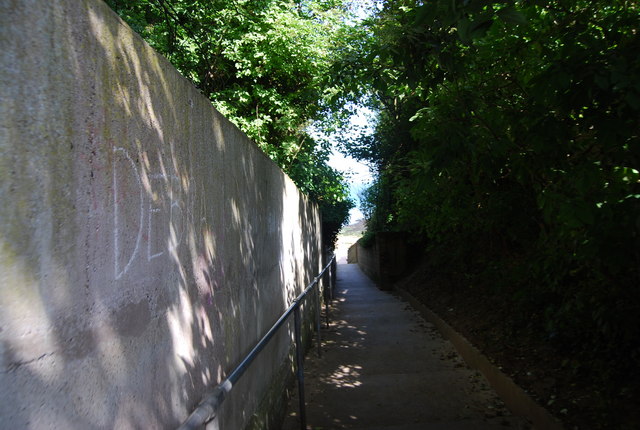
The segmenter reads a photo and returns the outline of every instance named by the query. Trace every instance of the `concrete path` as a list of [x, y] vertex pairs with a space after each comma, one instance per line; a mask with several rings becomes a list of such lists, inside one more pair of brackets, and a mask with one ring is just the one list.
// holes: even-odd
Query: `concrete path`
[[[525, 429], [529, 426], [521, 420], [511, 416], [480, 374], [467, 368], [450, 343], [442, 339], [433, 326], [422, 319], [419, 314], [398, 298], [380, 290], [355, 265], [339, 264], [338, 269], [337, 298], [331, 314], [332, 324], [329, 330], [323, 328], [323, 357], [319, 359], [315, 350], [310, 351], [305, 362], [305, 378], [307, 409], [307, 428], [315, 430], [339, 429], [400, 430], [445, 429]], [[283, 430], [300, 430], [297, 395], [290, 401], [288, 414], [283, 425]]]

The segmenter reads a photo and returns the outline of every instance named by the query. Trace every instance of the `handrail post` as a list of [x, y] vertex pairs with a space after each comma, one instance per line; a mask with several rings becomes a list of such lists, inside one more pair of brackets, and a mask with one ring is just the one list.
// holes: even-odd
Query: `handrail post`
[[[180, 430], [185, 430], [198, 428], [217, 416], [218, 410], [226, 396], [258, 355], [277, 332], [288, 320], [291, 314], [294, 313], [294, 331], [296, 352], [297, 372], [299, 389], [301, 428], [306, 430], [306, 409], [304, 395], [304, 381], [303, 352], [301, 332], [301, 312], [300, 307], [303, 301], [314, 287], [318, 288], [316, 296], [316, 306], [318, 313], [316, 324], [318, 331], [319, 354], [321, 353], [320, 344], [320, 288], [319, 283], [322, 279], [324, 286], [327, 270], [329, 275], [330, 293], [332, 288], [331, 281], [335, 276], [335, 255], [318, 275], [311, 284], [306, 287], [248, 354], [232, 371], [227, 378], [206, 395], [197, 407], [181, 425]], [[323, 288], [327, 315], [327, 327], [329, 323], [329, 313], [327, 288]]]
[[317, 350], [318, 356], [320, 359], [322, 355], [321, 346], [321, 312], [320, 289], [320, 278], [317, 278], [316, 287], [315, 301], [316, 315], [316, 328], [317, 346]]
[[330, 296], [333, 301], [334, 292], [337, 278], [337, 262], [335, 256], [331, 262], [330, 267]]
[[[332, 298], [331, 292], [332, 286], [331, 287], [332, 271], [331, 261], [328, 270], [328, 279], [329, 283], [325, 282], [324, 291], [325, 313], [326, 320], [326, 324], [327, 330], [330, 326], [329, 303]], [[325, 275], [325, 280], [327, 278]]]
[[304, 395], [304, 380], [303, 355], [301, 333], [300, 301], [298, 302], [294, 312], [294, 326], [296, 349], [297, 375], [299, 392], [300, 426], [301, 430], [306, 430], [306, 407]]

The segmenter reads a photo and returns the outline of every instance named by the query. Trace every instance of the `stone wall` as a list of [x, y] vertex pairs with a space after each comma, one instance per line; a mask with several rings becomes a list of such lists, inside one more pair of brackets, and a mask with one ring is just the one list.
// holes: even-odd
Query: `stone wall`
[[[0, 428], [174, 428], [192, 411], [208, 387], [216, 384], [238, 363], [321, 267], [320, 221], [318, 212], [289, 180], [247, 137], [212, 108], [210, 102], [99, 0], [8, 0], [0, 2], [0, 343]], [[262, 400], [275, 404], [271, 390], [289, 357], [291, 337], [285, 330], [269, 344], [228, 398], [214, 427], [240, 430], [250, 422], [274, 421], [253, 416], [258, 411], [265, 413]]]

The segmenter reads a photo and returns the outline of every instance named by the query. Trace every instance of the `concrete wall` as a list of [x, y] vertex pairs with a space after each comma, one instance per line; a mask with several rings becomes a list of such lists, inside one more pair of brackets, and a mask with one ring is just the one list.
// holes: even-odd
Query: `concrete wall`
[[353, 264], [358, 262], [358, 256], [357, 254], [358, 246], [357, 242], [356, 242], [348, 248], [347, 255], [347, 263], [349, 264]]
[[[285, 176], [248, 138], [213, 109], [208, 101], [163, 58], [142, 41], [105, 4], [97, 0], [1, 0], [0, 9], [0, 428], [175, 428], [201, 399], [206, 386], [215, 385], [232, 369], [320, 268], [320, 222], [318, 212]], [[227, 399], [215, 428], [239, 429], [265, 418], [251, 416], [274, 400], [272, 376], [286, 369], [291, 339], [288, 332], [275, 338]]]
[[375, 241], [367, 247], [363, 247], [361, 240], [355, 243], [356, 248], [355, 252], [352, 252], [352, 256], [355, 255], [355, 261], [363, 272], [372, 280], [378, 284], [380, 280], [380, 265], [377, 241]]
[[386, 232], [378, 232], [371, 246], [363, 247], [361, 239], [349, 249], [349, 262], [357, 263], [362, 271], [382, 289], [388, 290], [393, 288], [393, 283], [399, 279], [405, 272], [407, 265], [407, 256], [406, 239], [402, 233]]

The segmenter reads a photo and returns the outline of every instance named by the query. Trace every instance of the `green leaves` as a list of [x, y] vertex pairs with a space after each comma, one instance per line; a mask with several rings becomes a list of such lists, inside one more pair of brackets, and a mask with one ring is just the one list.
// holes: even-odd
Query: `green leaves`
[[463, 43], [468, 44], [472, 43], [474, 39], [478, 39], [484, 37], [493, 24], [493, 19], [480, 19], [473, 21], [466, 17], [459, 20], [457, 24], [458, 35]]
[[[348, 194], [342, 177], [326, 165], [326, 156], [319, 156], [322, 152], [304, 131], [312, 122], [321, 123], [338, 107], [328, 95], [337, 93], [329, 77], [337, 52], [346, 47], [339, 36], [354, 31], [348, 23], [349, 16], [342, 0], [215, 0], [132, 0], [128, 1], [108, 0], [106, 1], [156, 49], [165, 55], [182, 74], [191, 80], [212, 102], [214, 106], [258, 144], [264, 152], [284, 169], [302, 190], [320, 203], [328, 218], [339, 226], [347, 219], [350, 202], [345, 198]], [[334, 225], [324, 228], [331, 234], [336, 229]]]
[[[348, 146], [354, 155], [368, 160], [378, 168], [378, 181], [364, 199], [371, 228], [382, 230], [403, 230], [428, 237], [432, 248], [447, 256], [440, 270], [467, 274], [477, 285], [507, 285], [517, 299], [516, 312], [546, 315], [537, 327], [559, 342], [592, 355], [634, 350], [629, 331], [617, 316], [620, 301], [640, 303], [640, 134], [640, 40], [637, 36], [640, 10], [632, 1], [546, 1], [434, 0], [429, 2], [389, 0], [370, 26], [373, 36], [361, 61], [359, 79], [364, 82], [379, 113], [375, 134]], [[632, 326], [640, 326], [637, 315]]]
[[517, 25], [524, 25], [528, 23], [526, 16], [522, 12], [518, 10], [512, 5], [509, 5], [498, 10], [497, 16], [506, 23]]

